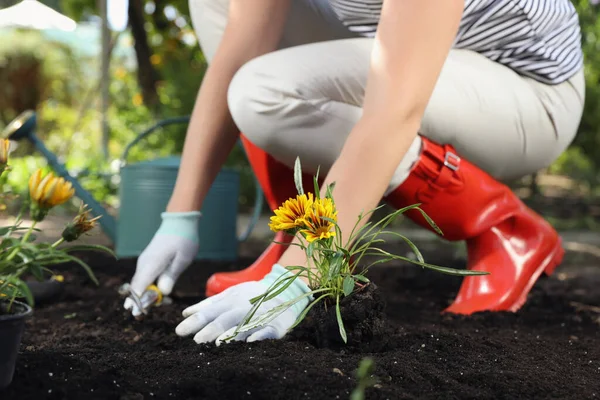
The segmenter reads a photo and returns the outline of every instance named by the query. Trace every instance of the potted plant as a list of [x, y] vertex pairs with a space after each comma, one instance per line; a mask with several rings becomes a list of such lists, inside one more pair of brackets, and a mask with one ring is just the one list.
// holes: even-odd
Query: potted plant
[[[386, 229], [397, 216], [409, 210], [418, 210], [438, 233], [443, 234], [437, 226], [417, 204], [400, 209], [376, 222], [366, 222], [375, 210], [360, 215], [352, 232], [342, 232], [337, 224], [337, 213], [333, 194], [334, 184], [328, 186], [323, 197], [318, 184], [318, 170], [314, 180], [314, 192], [305, 193], [302, 185], [300, 160], [296, 159], [294, 175], [298, 195], [284, 202], [271, 218], [270, 229], [276, 232], [282, 231], [297, 238], [295, 245], [304, 249], [309, 266], [287, 266], [292, 271], [296, 271], [293, 276], [280, 278], [263, 294], [251, 300], [253, 306], [231, 336], [235, 337], [238, 333], [254, 329], [267, 324], [302, 298], [309, 298], [310, 302], [292, 327], [302, 331], [301, 337], [321, 347], [333, 347], [349, 345], [368, 347], [370, 341], [385, 339], [385, 326], [384, 301], [375, 284], [366, 277], [370, 266], [394, 260], [402, 260], [443, 273], [457, 276], [484, 275], [488, 272], [455, 269], [426, 263], [418, 248], [406, 236]], [[259, 316], [254, 315], [263, 302], [284, 290], [298, 277], [305, 277], [312, 291], [283, 304]], [[416, 260], [389, 252], [377, 246], [386, 241], [380, 235], [396, 236], [406, 242], [416, 256]], [[359, 266], [364, 257], [371, 257], [370, 263], [359, 270]]]
[[[44, 219], [51, 209], [70, 200], [75, 193], [70, 183], [50, 172], [45, 175], [40, 168], [30, 178], [28, 184], [28, 194], [14, 222], [9, 225], [0, 228], [0, 389], [7, 387], [12, 381], [17, 357], [26, 318], [32, 314], [34, 299], [29, 285], [22, 279], [26, 276], [32, 276], [41, 281], [56, 276], [51, 267], [62, 263], [73, 262], [83, 267], [94, 282], [98, 283], [89, 266], [71, 253], [83, 250], [98, 250], [113, 253], [110, 249], [102, 246], [88, 245], [63, 245], [68, 242], [72, 242], [95, 227], [97, 218], [90, 218], [90, 213], [85, 204], [81, 206], [77, 215], [63, 230], [61, 238], [53, 243], [38, 241], [34, 233], [40, 231], [35, 226]], [[10, 144], [7, 139], [0, 139], [0, 176], [10, 170], [7, 162]], [[25, 227], [23, 216], [28, 213], [32, 222]]]

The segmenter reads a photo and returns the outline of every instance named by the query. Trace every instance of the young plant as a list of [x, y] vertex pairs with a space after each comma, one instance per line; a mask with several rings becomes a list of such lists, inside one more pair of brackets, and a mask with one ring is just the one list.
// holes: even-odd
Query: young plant
[[[28, 195], [12, 225], [0, 227], [0, 301], [9, 301], [8, 309], [9, 313], [15, 299], [25, 299], [30, 305], [34, 304], [33, 295], [22, 277], [30, 275], [43, 282], [48, 275], [55, 277], [52, 266], [72, 261], [84, 268], [94, 283], [98, 283], [90, 267], [83, 261], [70, 253], [83, 250], [98, 250], [113, 254], [111, 250], [103, 246], [91, 245], [73, 245], [62, 247], [65, 242], [73, 242], [94, 228], [98, 218], [90, 218], [90, 211], [83, 204], [74, 220], [65, 226], [60, 239], [52, 243], [36, 242], [35, 232], [40, 232], [35, 226], [47, 216], [51, 209], [68, 201], [74, 196], [74, 190], [69, 183], [50, 172], [44, 176], [40, 168], [30, 178]], [[0, 176], [10, 170], [7, 164], [9, 143], [8, 139], [0, 139]], [[32, 223], [28, 226], [23, 226], [23, 216], [28, 210]]]
[[352, 391], [350, 396], [350, 400], [365, 400], [365, 391], [369, 388], [375, 386], [377, 383], [377, 379], [373, 375], [375, 368], [375, 364], [373, 359], [369, 357], [364, 357], [366, 358], [361, 359], [357, 370], [355, 374], [357, 381], [357, 385]]
[[[486, 272], [455, 269], [426, 263], [422, 255], [414, 243], [402, 234], [386, 230], [396, 217], [410, 210], [418, 210], [435, 231], [442, 235], [441, 230], [417, 204], [400, 209], [374, 223], [369, 221], [363, 224], [363, 220], [368, 219], [377, 208], [365, 214], [361, 214], [351, 232], [342, 232], [337, 223], [337, 213], [333, 194], [334, 184], [328, 185], [322, 197], [318, 183], [318, 170], [314, 180], [314, 193], [305, 193], [302, 184], [302, 174], [300, 161], [297, 157], [295, 164], [294, 177], [298, 195], [285, 201], [273, 214], [269, 226], [275, 232], [283, 232], [296, 237], [298, 243], [290, 243], [303, 249], [308, 261], [308, 265], [286, 267], [295, 274], [278, 279], [264, 294], [251, 299], [252, 307], [232, 336], [265, 325], [301, 299], [308, 297], [311, 301], [290, 329], [294, 328], [302, 321], [313, 306], [322, 301], [335, 306], [337, 320], [341, 337], [347, 343], [347, 337], [340, 309], [340, 301], [363, 287], [370, 282], [366, 275], [371, 266], [395, 260], [402, 260], [446, 274], [458, 276], [485, 275]], [[306, 294], [278, 306], [255, 318], [253, 317], [261, 304], [275, 297], [292, 284], [293, 280], [302, 277], [306, 280], [311, 291]], [[402, 239], [415, 253], [417, 260], [391, 253], [377, 246], [386, 241], [380, 235], [391, 235]], [[375, 259], [359, 271], [357, 267], [365, 256], [371, 256]]]

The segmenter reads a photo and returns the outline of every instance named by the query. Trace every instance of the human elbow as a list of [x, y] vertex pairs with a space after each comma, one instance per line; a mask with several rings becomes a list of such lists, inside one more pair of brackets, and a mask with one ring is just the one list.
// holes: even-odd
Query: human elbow
[[416, 134], [420, 126], [427, 105], [427, 101], [411, 99], [404, 99], [400, 100], [395, 100], [386, 102], [379, 107], [364, 107], [363, 120], [368, 121], [369, 125], [376, 127], [380, 127], [385, 131], [393, 131], [402, 128], [401, 130], [413, 130]]

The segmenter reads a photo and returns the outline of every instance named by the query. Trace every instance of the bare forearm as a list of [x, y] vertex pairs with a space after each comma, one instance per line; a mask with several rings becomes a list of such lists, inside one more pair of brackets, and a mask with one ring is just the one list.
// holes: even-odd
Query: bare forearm
[[[338, 215], [337, 223], [343, 235], [342, 242], [345, 247], [353, 229], [362, 227], [370, 218], [363, 218], [357, 226], [360, 214], [366, 215], [377, 206], [389, 184], [395, 169], [410, 146], [417, 133], [418, 127], [418, 119], [408, 120], [396, 129], [403, 133], [396, 136], [396, 140], [385, 146], [367, 139], [369, 135], [365, 133], [377, 134], [376, 130], [389, 129], [387, 122], [371, 121], [362, 119], [354, 128], [343, 148], [339, 158], [335, 162], [327, 175], [321, 188], [322, 194], [328, 185], [335, 183], [333, 194]], [[305, 252], [299, 246], [290, 246], [278, 261], [283, 266], [306, 265], [307, 261]], [[300, 243], [296, 237], [294, 244]], [[303, 278], [308, 284], [308, 278]]]
[[[338, 224], [344, 235], [344, 242], [346, 242], [361, 213], [365, 215], [377, 207], [392, 178], [394, 172], [417, 134], [418, 124], [409, 122], [396, 129], [405, 131], [405, 134], [397, 136], [398, 140], [383, 146], [372, 141], [361, 139], [369, 135], [361, 135], [359, 131], [368, 129], [372, 134], [375, 129], [390, 129], [365, 121], [360, 121], [355, 127], [356, 134], [352, 135], [346, 143], [339, 157], [330, 170], [324, 182], [324, 186], [335, 182], [333, 194], [338, 212]], [[366, 223], [368, 219], [364, 218], [359, 227]], [[382, 162], [383, 158], [387, 162]], [[356, 160], [361, 160], [357, 164]]]
[[208, 69], [201, 89], [197, 97], [187, 134], [182, 155], [180, 170], [172, 197], [166, 211], [188, 211], [200, 209], [203, 201], [211, 185], [226, 159], [237, 139], [238, 132], [233, 122], [226, 103], [226, 93], [228, 85], [235, 71], [230, 67], [230, 71], [218, 70], [218, 63]]
[[260, 4], [243, 0], [232, 0], [230, 8], [229, 22], [220, 45], [206, 73], [194, 107], [184, 146], [179, 174], [167, 211], [184, 211], [199, 210], [216, 176], [226, 160], [237, 139], [239, 132], [233, 121], [227, 105], [227, 91], [233, 77], [240, 67], [251, 59], [274, 50], [279, 42], [289, 7], [289, 0], [261, 0]]
[[375, 40], [366, 90], [362, 118], [349, 135], [341, 154], [326, 178], [326, 183], [337, 182], [334, 194], [338, 211], [338, 223], [343, 232], [350, 232], [360, 212], [367, 212], [377, 206], [395, 171], [417, 134], [423, 114], [457, 31], [464, 4], [461, 0], [450, 0], [443, 2], [432, 0], [386, 0], [384, 4], [378, 32]]

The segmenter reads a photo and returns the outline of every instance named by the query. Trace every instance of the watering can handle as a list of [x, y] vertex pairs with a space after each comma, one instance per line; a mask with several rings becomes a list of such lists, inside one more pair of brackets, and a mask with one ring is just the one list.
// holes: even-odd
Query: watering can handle
[[120, 162], [121, 166], [126, 165], [128, 155], [131, 149], [132, 148], [143, 139], [158, 129], [165, 126], [170, 125], [176, 124], [189, 123], [191, 117], [187, 116], [171, 118], [160, 121], [156, 124], [141, 133], [130, 142], [126, 147], [122, 154]]
[[[139, 134], [136, 138], [128, 144], [123, 152], [120, 162], [122, 168], [127, 162], [127, 158], [132, 147], [134, 146], [149, 135], [158, 129], [165, 126], [175, 124], [189, 123], [191, 117], [187, 116], [180, 117], [176, 117], [163, 120]], [[251, 219], [245, 231], [238, 237], [238, 241], [241, 242], [247, 240], [260, 218], [262, 207], [264, 200], [264, 195], [255, 175], [254, 176], [256, 190], [255, 195], [255, 202]], [[238, 140], [237, 144], [243, 149], [242, 142]]]

